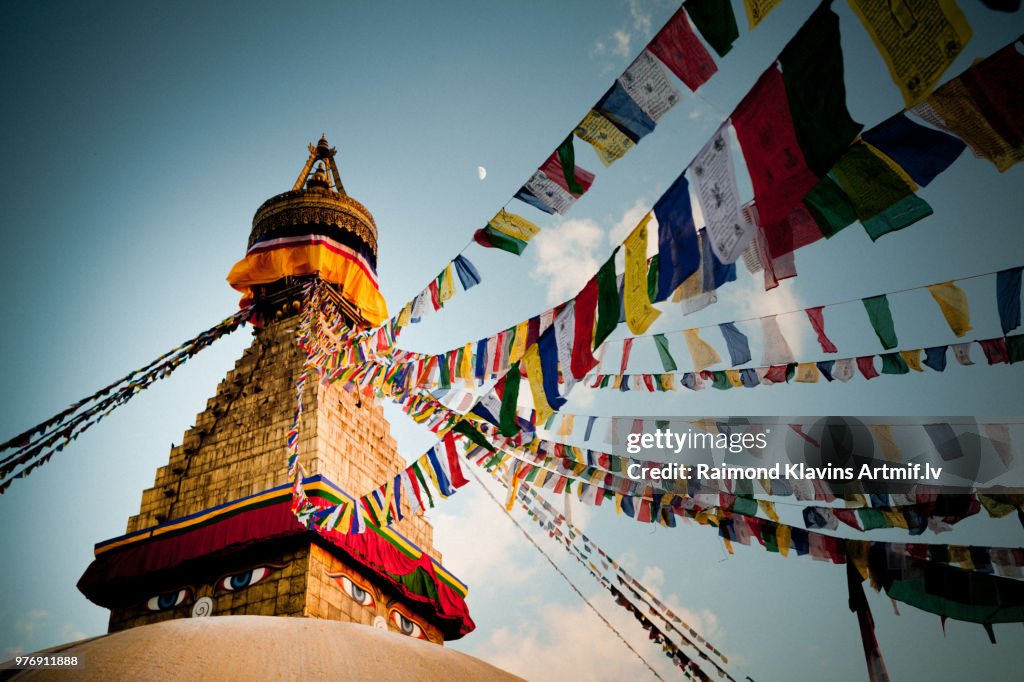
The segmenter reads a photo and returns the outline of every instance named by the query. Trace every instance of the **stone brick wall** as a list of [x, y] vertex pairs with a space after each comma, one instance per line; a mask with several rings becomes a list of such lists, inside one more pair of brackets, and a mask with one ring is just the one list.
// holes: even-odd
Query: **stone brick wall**
[[[254, 341], [218, 387], [217, 392], [178, 446], [172, 448], [168, 465], [158, 468], [153, 487], [143, 491], [139, 514], [128, 519], [128, 533], [288, 483], [286, 437], [296, 404], [294, 387], [305, 358], [292, 339], [297, 318], [286, 318], [256, 332]], [[362, 495], [405, 467], [379, 403], [342, 389], [339, 385], [324, 386], [311, 378], [304, 392], [304, 414], [300, 429], [300, 459], [307, 475], [322, 474], [353, 496]], [[440, 562], [440, 554], [432, 547], [432, 526], [420, 515], [408, 517], [394, 527]]]
[[[171, 450], [168, 464], [157, 469], [153, 487], [143, 491], [139, 514], [129, 518], [126, 532], [133, 532], [288, 483], [286, 437], [295, 409], [295, 383], [305, 359], [293, 340], [297, 318], [286, 318], [255, 332], [253, 342], [223, 380], [194, 425], [186, 431], [182, 443]], [[234, 565], [230, 558], [216, 559], [175, 585], [173, 576], [153, 583], [153, 594], [141, 594], [131, 605], [111, 610], [110, 631], [190, 615], [194, 601], [208, 595], [213, 601], [213, 615], [236, 614], [306, 616], [373, 624], [377, 615], [382, 615], [390, 629], [395, 629], [388, 610], [378, 614], [354, 602], [328, 573], [344, 568], [344, 564], [321, 547], [307, 542], [301, 548], [254, 557], [250, 549], [244, 565]], [[336, 386], [323, 386], [312, 376], [303, 394], [305, 412], [300, 428], [300, 459], [307, 475], [321, 474], [353, 496], [361, 496], [405, 467], [379, 403]], [[422, 515], [413, 515], [396, 524], [396, 529], [440, 562], [440, 553], [433, 546], [432, 527]], [[233, 592], [222, 588], [221, 582], [234, 571], [243, 571], [259, 565], [276, 567], [262, 582]], [[154, 612], [146, 606], [146, 599], [180, 589], [190, 589], [191, 597], [185, 604]], [[405, 611], [422, 626], [424, 637], [441, 643], [441, 633], [418, 613]], [[394, 603], [395, 596], [376, 584], [382, 608]]]

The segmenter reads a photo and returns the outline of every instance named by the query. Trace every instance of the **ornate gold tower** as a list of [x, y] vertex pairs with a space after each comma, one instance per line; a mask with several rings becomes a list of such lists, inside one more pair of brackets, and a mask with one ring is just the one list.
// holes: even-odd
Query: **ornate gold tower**
[[[420, 515], [410, 515], [392, 528], [370, 527], [366, 533], [331, 542], [303, 528], [291, 514], [286, 441], [296, 405], [295, 385], [306, 358], [295, 342], [299, 282], [315, 276], [329, 282], [353, 328], [380, 321], [375, 275], [377, 232], [371, 213], [344, 192], [332, 149], [323, 138], [311, 153], [292, 190], [269, 199], [255, 213], [246, 257], [236, 265], [228, 279], [254, 303], [257, 327], [252, 344], [224, 379], [179, 445], [172, 448], [167, 466], [158, 468], [153, 487], [143, 491], [139, 514], [129, 519], [126, 535], [98, 544], [95, 559], [78, 584], [89, 599], [111, 609], [110, 631], [176, 618], [234, 614], [302, 616], [364, 623], [437, 642], [462, 636], [474, 627], [463, 602], [466, 587], [440, 564], [440, 556], [432, 543], [432, 526]], [[308, 495], [330, 501], [361, 495], [405, 467], [379, 404], [363, 395], [311, 380], [306, 385], [299, 445]], [[344, 271], [349, 265], [359, 269], [354, 277]]]

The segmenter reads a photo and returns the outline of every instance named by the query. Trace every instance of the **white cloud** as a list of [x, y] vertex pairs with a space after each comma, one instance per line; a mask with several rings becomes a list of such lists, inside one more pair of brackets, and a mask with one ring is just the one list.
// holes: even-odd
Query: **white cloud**
[[[475, 648], [473, 654], [495, 665], [527, 679], [536, 681], [573, 679], [601, 680], [648, 679], [651, 675], [649, 670], [590, 608], [583, 604], [549, 604], [539, 608], [539, 613], [530, 613], [528, 619], [494, 631]], [[680, 672], [649, 639], [647, 633], [629, 612], [615, 604], [610, 595], [602, 590], [587, 594], [588, 599], [629, 644], [637, 652], [666, 679], [678, 679]], [[709, 612], [698, 614], [682, 609], [674, 595], [664, 601], [683, 620], [709, 638], [722, 635], [714, 615]], [[692, 649], [683, 648], [684, 652], [694, 653]], [[645, 572], [644, 577], [654, 577]]]
[[535, 280], [548, 282], [547, 298], [549, 303], [558, 303], [576, 294], [598, 268], [597, 251], [603, 240], [603, 229], [592, 219], [570, 219], [555, 227], [541, 231], [533, 240], [538, 261], [530, 274]]
[[35, 651], [43, 647], [52, 645], [53, 641], [64, 642], [71, 642], [81, 640], [87, 636], [71, 623], [58, 624], [53, 622], [47, 609], [30, 609], [25, 615], [14, 621], [10, 626], [13, 633], [12, 642], [5, 646], [2, 654], [3, 660], [28, 652]]
[[641, 0], [630, 0], [629, 5], [630, 13], [635, 30], [643, 36], [649, 36], [652, 32], [652, 19], [650, 14], [644, 10]]
[[[638, 199], [611, 228], [608, 237], [609, 242], [613, 247], [620, 244], [639, 223], [642, 219], [650, 210], [650, 205], [643, 199]], [[652, 215], [650, 226], [656, 225], [655, 220]], [[649, 230], [649, 232], [656, 232], [656, 230]]]
[[[763, 291], [763, 273], [747, 274], [741, 261], [737, 261], [738, 281], [719, 290], [719, 305], [733, 311], [733, 319], [741, 320], [792, 311], [800, 311], [805, 305], [797, 294], [792, 280], [784, 280], [772, 291]], [[806, 357], [809, 325], [802, 311], [795, 314], [779, 315], [777, 321], [798, 362]], [[755, 319], [738, 326], [751, 337], [755, 365], [761, 362], [753, 346], [760, 344], [760, 325]]]
[[652, 35], [652, 17], [645, 9], [641, 0], [628, 0], [630, 17], [629, 21], [613, 31], [610, 35], [600, 39], [596, 42], [592, 52], [593, 56], [605, 56], [610, 55], [626, 59], [633, 57], [635, 51], [632, 47], [634, 34], [642, 40], [647, 40]]
[[632, 36], [629, 32], [623, 29], [620, 29], [613, 32], [612, 37], [613, 41], [613, 45], [611, 49], [611, 53], [621, 57], [626, 58], [631, 55], [630, 45]]
[[[470, 486], [465, 487], [467, 498], [458, 515], [434, 512], [431, 519], [436, 537], [445, 539], [439, 548], [443, 555], [445, 564], [451, 567], [461, 579], [475, 590], [503, 590], [530, 580], [539, 569], [539, 562], [523, 541], [522, 536], [497, 505], [480, 490], [469, 490]], [[486, 473], [476, 470], [482, 478], [488, 478]], [[494, 493], [501, 499], [503, 490]], [[490, 485], [491, 490], [498, 490], [496, 485]], [[475, 480], [470, 484], [475, 488], [477, 484]]]

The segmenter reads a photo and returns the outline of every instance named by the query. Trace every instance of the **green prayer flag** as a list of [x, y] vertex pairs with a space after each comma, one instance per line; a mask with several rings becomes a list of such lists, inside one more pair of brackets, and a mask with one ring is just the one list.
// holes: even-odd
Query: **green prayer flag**
[[733, 512], [746, 516], [756, 516], [758, 509], [757, 501], [751, 497], [737, 496], [734, 501], [732, 508]]
[[777, 524], [762, 522], [761, 527], [761, 536], [766, 550], [770, 552], [778, 552], [779, 550], [777, 539]]
[[665, 371], [670, 372], [677, 370], [677, 366], [669, 350], [668, 340], [664, 334], [656, 334], [653, 338]]
[[720, 57], [724, 57], [731, 49], [739, 35], [737, 22], [730, 0], [686, 0], [683, 5], [690, 19], [700, 34]]
[[883, 348], [887, 350], [894, 348], [898, 343], [893, 320], [886, 294], [861, 299], [874, 329]]
[[421, 465], [419, 459], [411, 466], [412, 473], [416, 476], [420, 489], [425, 492], [430, 509], [436, 506], [434, 502], [430, 487], [426, 482], [426, 478], [421, 469]]
[[839, 19], [826, 2], [820, 5], [781, 52], [779, 59], [796, 136], [808, 166], [819, 177], [825, 176], [863, 127], [852, 119], [847, 109], [843, 57], [840, 44]]
[[451, 386], [450, 372], [446, 356], [444, 354], [437, 356], [440, 376], [439, 381], [439, 388], [445, 389], [449, 389]]
[[486, 449], [491, 452], [496, 452], [495, 448], [489, 442], [486, 437], [468, 422], [464, 420], [459, 420], [452, 428], [453, 431], [463, 434], [472, 442]]
[[857, 221], [857, 215], [855, 207], [849, 197], [831, 176], [826, 175], [811, 191], [804, 199], [805, 206], [826, 238], [830, 238], [849, 225]]
[[863, 508], [855, 510], [864, 531], [882, 528], [887, 528], [888, 525], [882, 512], [876, 509], [870, 508]]
[[904, 360], [899, 353], [894, 352], [881, 354], [882, 362], [881, 374], [905, 374], [909, 372], [909, 368]]
[[657, 253], [650, 260], [648, 266], [647, 288], [648, 298], [651, 302], [658, 302], [657, 294], [658, 290], [659, 264], [659, 258]]
[[901, 199], [878, 215], [863, 222], [864, 228], [873, 241], [890, 232], [895, 231], [914, 223], [923, 218], [932, 215], [933, 211], [928, 203], [915, 194], [911, 194]]
[[911, 186], [884, 161], [875, 154], [862, 141], [856, 141], [832, 168], [831, 173], [853, 203], [857, 216], [873, 240], [889, 232], [901, 229], [932, 213], [928, 204], [915, 195]]
[[732, 385], [728, 378], [727, 373], [723, 370], [712, 372], [713, 378], [712, 386], [717, 389], [726, 390], [732, 388]]
[[1010, 364], [1022, 361], [1024, 361], [1024, 334], [1018, 334], [1005, 337], [1005, 341], [1008, 354], [1008, 360]]
[[489, 248], [496, 248], [517, 255], [521, 255], [528, 245], [528, 242], [515, 238], [496, 228], [489, 224], [481, 229], [474, 238], [479, 243], [483, 240], [484, 245]]
[[505, 376], [499, 418], [499, 432], [506, 437], [514, 437], [520, 430], [516, 415], [521, 378], [519, 362], [517, 360], [509, 369]]
[[733, 493], [739, 496], [753, 497], [754, 493], [753, 488], [753, 481], [749, 479], [742, 479], [733, 481]]
[[620, 306], [620, 301], [615, 266], [616, 250], [599, 270], [596, 276], [598, 287], [598, 315], [594, 340], [594, 348], [598, 347], [618, 326]]
[[565, 140], [558, 148], [557, 152], [561, 165], [568, 189], [573, 194], [578, 196], [583, 194], [584, 190], [577, 180], [575, 172], [575, 163], [573, 141], [573, 135], [570, 133]]

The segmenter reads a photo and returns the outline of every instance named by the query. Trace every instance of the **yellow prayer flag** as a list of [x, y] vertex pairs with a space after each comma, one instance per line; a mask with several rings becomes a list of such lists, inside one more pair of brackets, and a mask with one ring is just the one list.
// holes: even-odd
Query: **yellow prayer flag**
[[847, 556], [848, 560], [852, 562], [857, 569], [860, 575], [862, 580], [867, 579], [869, 575], [868, 557], [869, 543], [864, 541], [856, 540], [847, 540], [846, 543]]
[[969, 570], [973, 570], [974, 566], [971, 556], [969, 547], [956, 545], [949, 545], [948, 549], [950, 562], [959, 564], [962, 569]]
[[743, 385], [741, 377], [740, 370], [731, 369], [726, 371], [726, 376], [729, 382], [732, 387], [742, 387]]
[[808, 362], [806, 363], [799, 363], [797, 366], [795, 381], [805, 383], [816, 383], [819, 379], [820, 373], [815, 362]]
[[766, 516], [777, 523], [779, 522], [779, 517], [775, 509], [774, 502], [767, 500], [757, 500], [758, 507]]
[[908, 528], [908, 524], [902, 512], [894, 510], [880, 510], [889, 528], [899, 528], [906, 529]]
[[528, 321], [523, 321], [516, 326], [513, 330], [514, 337], [510, 352], [509, 363], [515, 363], [521, 359], [526, 349], [527, 338], [528, 334]]
[[411, 302], [402, 309], [400, 313], [397, 321], [396, 326], [400, 328], [408, 325], [411, 318], [412, 306]]
[[475, 344], [469, 342], [464, 347], [460, 365], [458, 371], [459, 377], [463, 379], [472, 380], [474, 377], [473, 359]]
[[906, 0], [850, 0], [851, 7], [861, 20], [887, 65], [894, 81], [901, 90], [908, 108], [927, 97], [942, 75], [971, 39], [972, 31], [955, 0], [937, 0], [933, 2], [915, 2], [912, 9]]
[[770, 13], [782, 0], [744, 0], [744, 4], [750, 30], [755, 28], [764, 18], [768, 13]]
[[562, 436], [571, 436], [574, 426], [574, 414], [564, 414], [556, 434]]
[[900, 461], [902, 457], [900, 450], [896, 444], [893, 437], [891, 426], [887, 424], [869, 424], [868, 428], [880, 448], [885, 459], [893, 462]]
[[921, 349], [916, 349], [912, 350], [908, 350], [900, 351], [900, 354], [909, 368], [915, 371], [920, 372], [924, 372], [921, 361]]
[[944, 283], [932, 285], [927, 287], [932, 296], [938, 304], [948, 324], [957, 337], [961, 337], [974, 327], [970, 326], [968, 302], [965, 292], [953, 282], [949, 281]]
[[976, 106], [973, 94], [960, 77], [951, 80], [937, 90], [925, 101], [915, 107], [914, 112], [930, 123], [948, 129], [966, 142], [975, 155], [990, 160], [1002, 173], [1024, 159], [1024, 144], [1018, 139], [1009, 139], [992, 127], [985, 113]]
[[779, 524], [776, 529], [776, 541], [779, 551], [782, 556], [787, 556], [791, 545], [791, 527], [784, 524]]
[[543, 378], [538, 347], [534, 343], [524, 355], [522, 359], [523, 366], [525, 367], [537, 416], [537, 424], [543, 424], [555, 412], [547, 400], [543, 387]]
[[673, 292], [671, 296], [671, 301], [675, 303], [691, 299], [704, 293], [703, 288], [703, 262], [697, 270], [683, 281]]
[[683, 333], [686, 342], [690, 352], [694, 366], [694, 371], [698, 372], [710, 366], [720, 363], [721, 359], [713, 347], [700, 338], [699, 333], [697, 329], [686, 329]]
[[540, 230], [538, 226], [526, 219], [502, 209], [489, 221], [489, 225], [493, 228], [513, 238], [527, 242], [531, 240]]
[[631, 139], [623, 133], [606, 117], [591, 109], [575, 130], [573, 134], [592, 145], [603, 165], [607, 167], [623, 156], [635, 145]]
[[635, 334], [643, 334], [661, 313], [650, 304], [647, 288], [647, 250], [648, 242], [647, 225], [651, 216], [649, 212], [625, 240], [625, 266], [624, 299], [626, 320], [630, 330]]
[[903, 180], [912, 191], [916, 193], [919, 187], [913, 179], [899, 164], [886, 154], [866, 141], [862, 139], [858, 141], [865, 146], [871, 153], [883, 161], [895, 173]]
[[718, 424], [717, 420], [711, 419], [701, 419], [697, 420], [693, 420], [689, 422], [690, 425], [708, 433], [716, 435], [719, 433]]
[[441, 275], [438, 287], [439, 293], [439, 299], [441, 303], [445, 303], [455, 295], [454, 278], [454, 268], [453, 263], [449, 263]]

